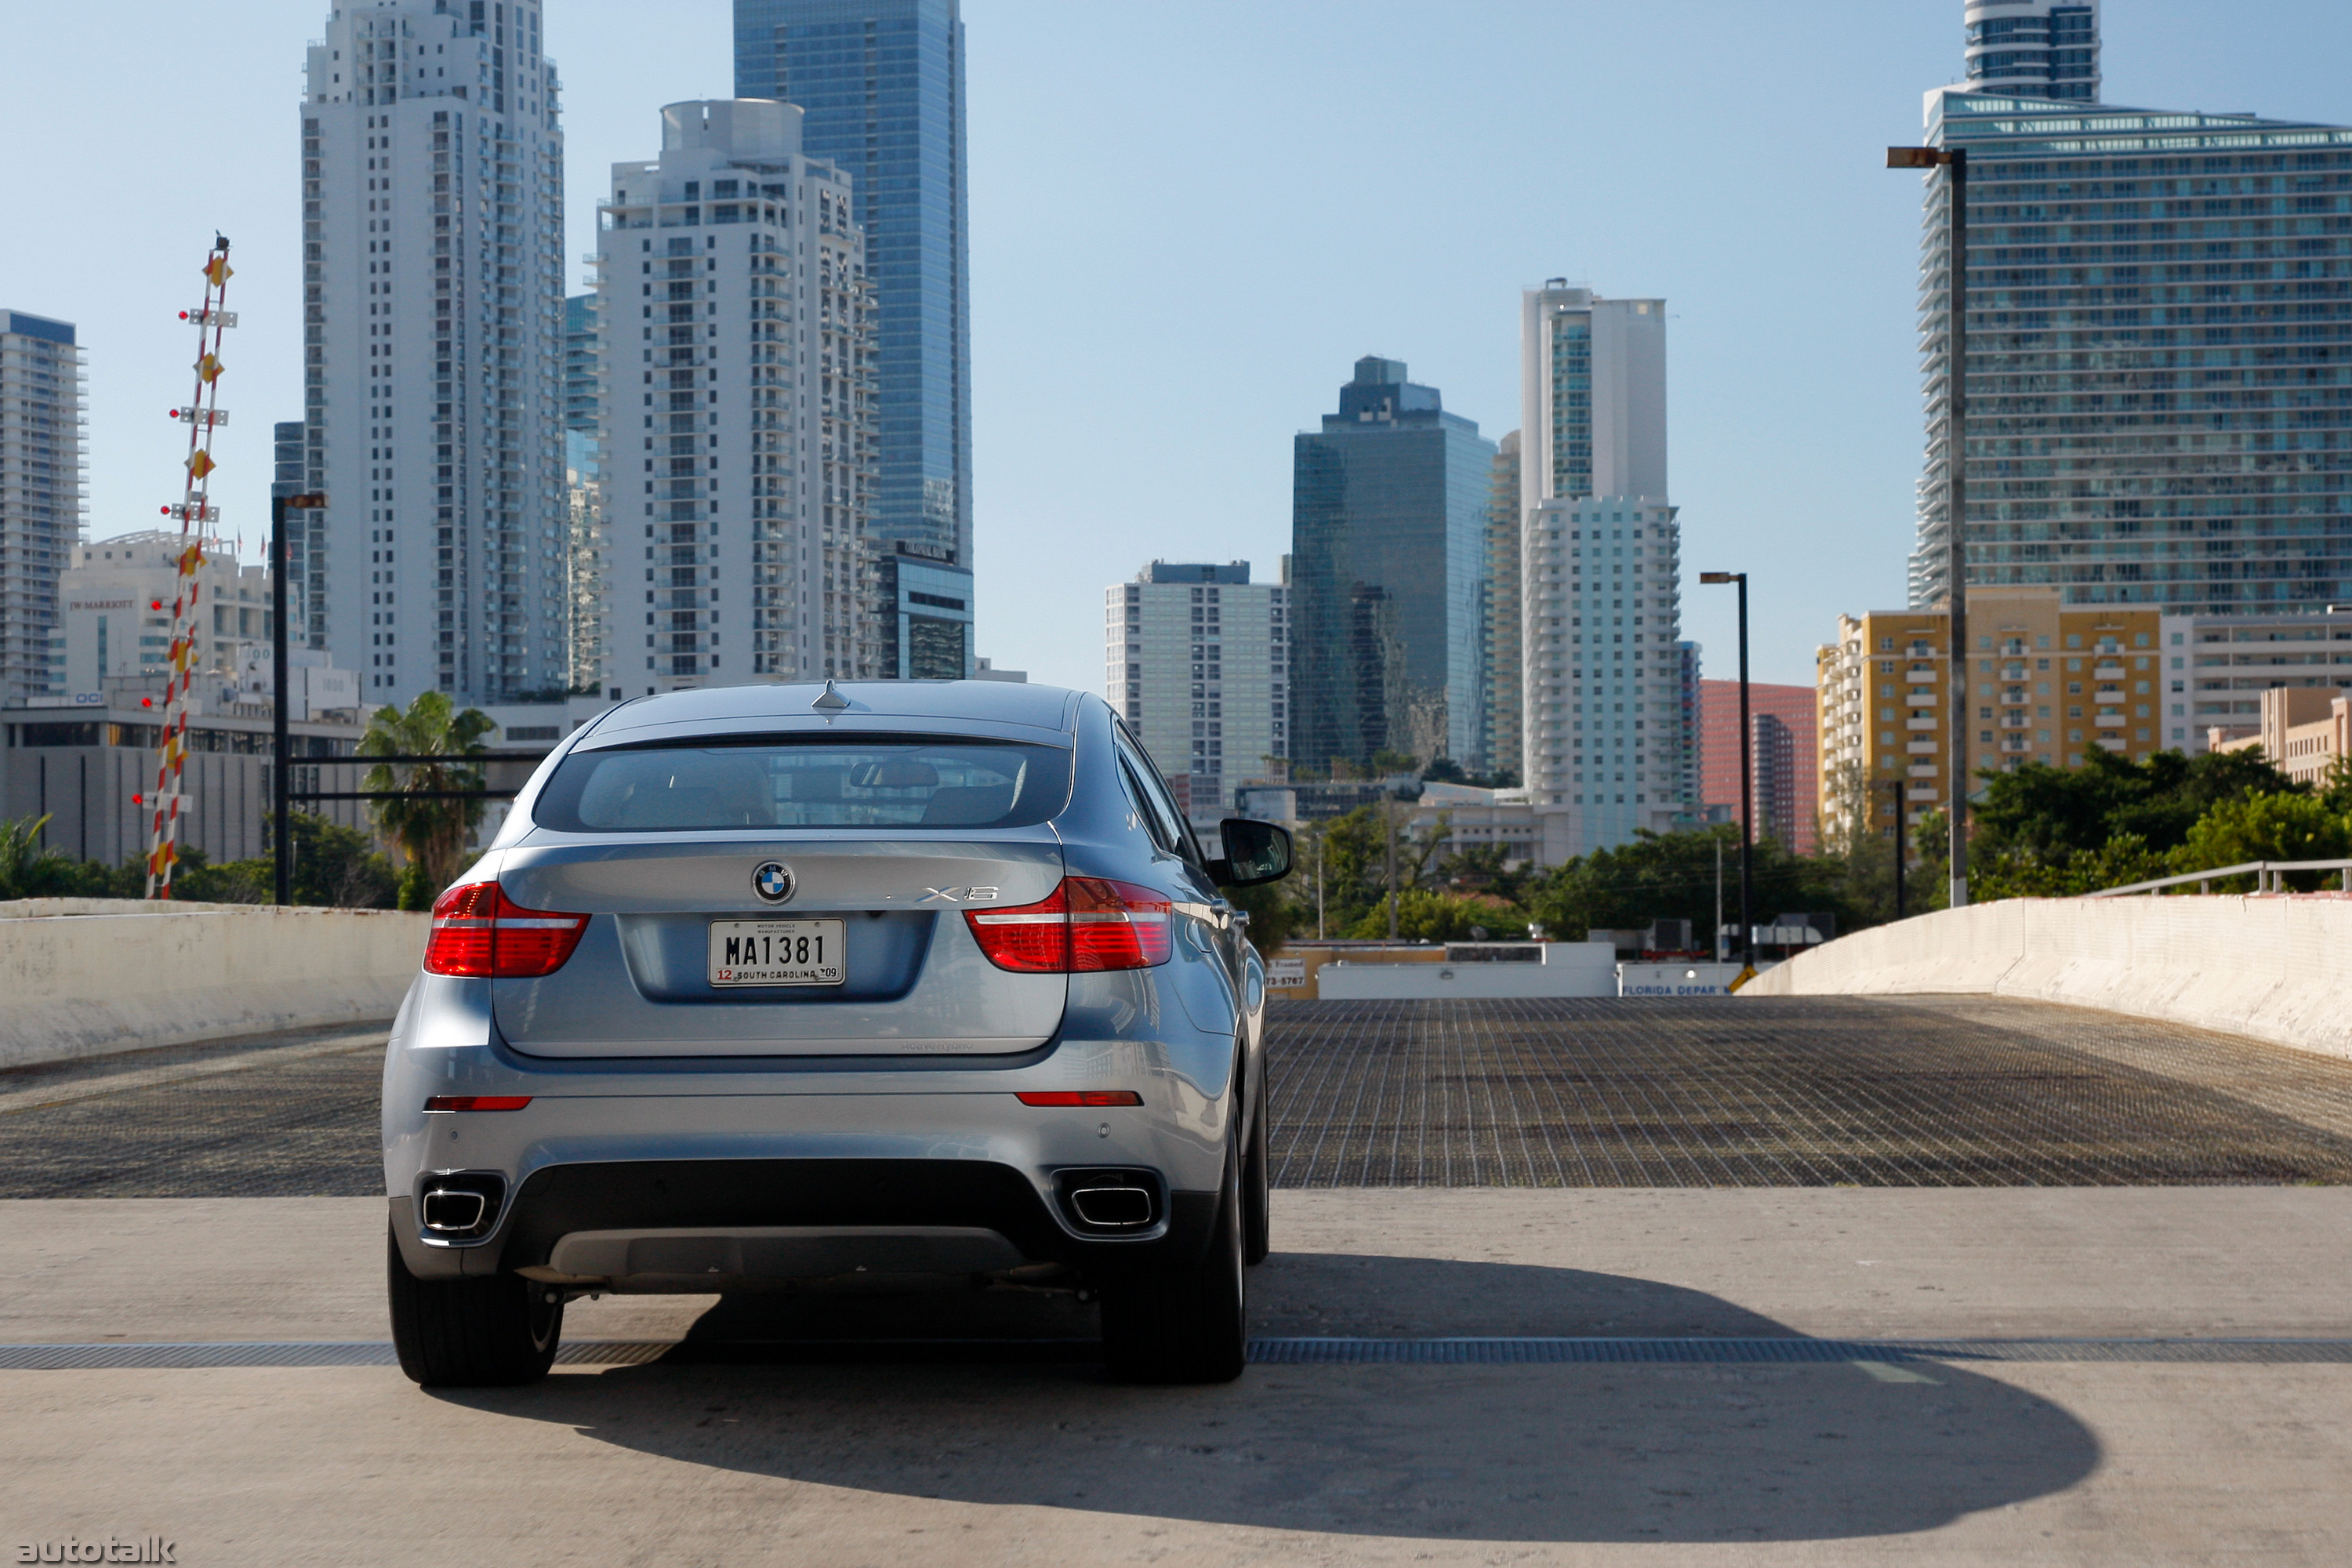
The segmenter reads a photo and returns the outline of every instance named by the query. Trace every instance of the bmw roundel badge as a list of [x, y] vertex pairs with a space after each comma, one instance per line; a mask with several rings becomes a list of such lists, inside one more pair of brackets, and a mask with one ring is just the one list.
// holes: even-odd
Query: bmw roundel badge
[[771, 860], [757, 866], [751, 877], [753, 889], [758, 897], [770, 903], [782, 903], [792, 897], [795, 888], [795, 878], [790, 868], [780, 861]]

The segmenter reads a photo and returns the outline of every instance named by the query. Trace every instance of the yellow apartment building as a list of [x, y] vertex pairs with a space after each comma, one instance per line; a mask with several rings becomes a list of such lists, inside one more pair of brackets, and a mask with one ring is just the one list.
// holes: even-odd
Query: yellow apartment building
[[[2154, 606], [2064, 605], [2056, 588], [1978, 588], [1969, 595], [1969, 770], [2035, 763], [2075, 766], [2094, 744], [2138, 759], [2158, 749], [2159, 612]], [[1869, 830], [1884, 834], [1894, 826], [1893, 782], [1906, 784], [1906, 811], [1912, 822], [1950, 802], [1948, 706], [1951, 688], [1948, 616], [1939, 610], [1906, 610], [1839, 616], [1837, 641], [1816, 649], [1820, 816], [1825, 832], [1839, 833], [1865, 797]]]

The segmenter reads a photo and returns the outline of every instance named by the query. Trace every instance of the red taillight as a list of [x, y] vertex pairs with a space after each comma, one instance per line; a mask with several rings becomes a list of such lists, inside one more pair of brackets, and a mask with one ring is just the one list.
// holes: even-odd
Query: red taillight
[[1020, 1091], [1015, 1096], [1023, 1105], [1044, 1108], [1103, 1107], [1132, 1107], [1143, 1104], [1140, 1094], [1130, 1090], [1087, 1090], [1084, 1091]]
[[966, 919], [982, 951], [1001, 969], [1028, 973], [1061, 973], [1070, 968], [1066, 879], [1045, 900], [1031, 905], [984, 911], [966, 910]]
[[430, 1096], [425, 1103], [425, 1110], [428, 1112], [487, 1111], [509, 1111], [521, 1110], [530, 1103], [531, 1096]]
[[424, 965], [425, 972], [443, 975], [530, 979], [552, 973], [570, 958], [591, 917], [524, 909], [506, 898], [496, 881], [453, 885], [436, 901]]
[[1168, 898], [1144, 887], [1102, 879], [1068, 877], [1045, 900], [1030, 905], [991, 910], [967, 910], [965, 918], [982, 951], [1000, 968], [1024, 973], [1089, 972], [1141, 968], [1166, 963], [1173, 951], [1172, 903]]

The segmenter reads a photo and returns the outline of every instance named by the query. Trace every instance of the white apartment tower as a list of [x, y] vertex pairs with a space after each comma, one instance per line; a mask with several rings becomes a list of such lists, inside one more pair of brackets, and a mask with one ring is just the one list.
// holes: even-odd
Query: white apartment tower
[[1676, 510], [1667, 500], [1664, 300], [1607, 300], [1558, 279], [1522, 295], [1521, 592], [1525, 773], [1547, 864], [1631, 840], [1637, 829], [1668, 830], [1687, 809], [1695, 727], [1686, 703], [1679, 623], [1679, 532]]
[[1197, 821], [1213, 821], [1231, 808], [1236, 785], [1280, 774], [1269, 759], [1287, 759], [1290, 750], [1288, 703], [1289, 589], [1280, 584], [1251, 584], [1248, 562], [1218, 564], [1154, 562], [1129, 582], [1105, 589], [1106, 697], [1122, 713], [1164, 775], [1188, 788], [1188, 809]]
[[81, 533], [84, 456], [82, 445], [83, 368], [73, 324], [0, 308], [0, 702], [15, 703], [62, 692], [65, 676], [58, 664], [58, 582]]
[[2099, 99], [2101, 80], [2098, 0], [1964, 0], [1966, 90], [2094, 103]]
[[873, 677], [878, 628], [866, 529], [874, 471], [873, 302], [848, 174], [801, 152], [801, 109], [766, 99], [672, 103], [662, 111], [662, 153], [656, 161], [614, 164], [598, 250], [602, 392], [601, 491], [611, 571], [605, 678], [620, 695], [763, 680]]
[[328, 494], [328, 510], [304, 520], [308, 582], [299, 585], [309, 641], [359, 674], [363, 702], [399, 701], [435, 687], [468, 702], [501, 702], [566, 684], [565, 493], [560, 380], [563, 337], [562, 164], [555, 66], [543, 56], [538, 0], [359, 0], [331, 11], [323, 41], [310, 48], [302, 132], [307, 487]]

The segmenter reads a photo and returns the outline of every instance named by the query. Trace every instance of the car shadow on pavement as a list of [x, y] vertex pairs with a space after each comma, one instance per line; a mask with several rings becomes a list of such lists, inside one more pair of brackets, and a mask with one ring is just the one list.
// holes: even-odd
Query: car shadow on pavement
[[[2069, 1488], [2092, 1472], [2100, 1453], [2093, 1433], [2057, 1405], [1999, 1381], [1939, 1363], [1255, 1365], [1234, 1384], [1207, 1388], [1129, 1387], [1106, 1383], [1080, 1341], [1090, 1310], [1064, 1298], [964, 1293], [724, 1299], [672, 1360], [594, 1372], [562, 1372], [531, 1389], [440, 1394], [476, 1409], [571, 1426], [584, 1436], [692, 1464], [885, 1494], [1297, 1530], [1424, 1539], [1532, 1542], [1797, 1541], [1912, 1532]], [[1518, 1265], [1368, 1256], [1276, 1255], [1252, 1280], [1259, 1335], [1535, 1335], [1803, 1337], [1717, 1297], [1627, 1277]]]

